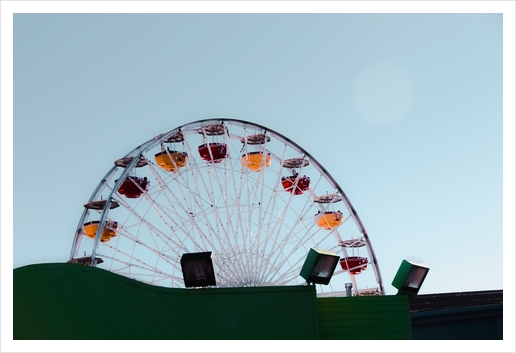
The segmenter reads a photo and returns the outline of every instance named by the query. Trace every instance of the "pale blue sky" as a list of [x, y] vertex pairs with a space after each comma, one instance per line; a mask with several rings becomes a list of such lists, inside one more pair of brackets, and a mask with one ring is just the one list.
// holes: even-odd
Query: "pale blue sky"
[[[114, 161], [151, 137], [193, 121], [215, 117], [227, 117], [262, 124], [290, 138], [309, 152], [327, 169], [349, 196], [368, 231], [379, 262], [387, 294], [397, 293], [390, 283], [403, 259], [413, 259], [431, 268], [420, 294], [499, 289], [508, 294], [506, 264], [514, 265], [514, 224], [502, 231], [503, 193], [502, 16], [496, 9], [485, 13], [436, 14], [311, 14], [13, 14], [13, 78], [12, 145], [13, 181], [12, 268], [43, 262], [62, 262], [68, 259], [75, 229], [85, 202]], [[2, 170], [4, 166], [6, 125], [2, 115]], [[6, 208], [2, 207], [2, 248], [6, 243], [5, 222]], [[3, 267], [11, 268], [11, 263], [2, 251]], [[514, 178], [514, 160], [506, 167]], [[508, 205], [514, 207], [513, 193]], [[8, 91], [2, 90], [3, 103]], [[515, 141], [513, 132], [506, 136]]]
[[397, 293], [390, 283], [403, 259], [413, 259], [431, 268], [420, 294], [503, 289], [502, 182], [502, 91], [502, 13], [454, 14], [37, 14], [15, 14], [13, 18], [13, 141], [14, 177], [13, 200], [13, 268], [40, 262], [66, 262], [83, 205], [113, 162], [147, 139], [189, 122], [215, 117], [227, 117], [258, 123], [285, 135], [311, 153], [343, 187], [363, 221], [373, 243], [388, 295]]

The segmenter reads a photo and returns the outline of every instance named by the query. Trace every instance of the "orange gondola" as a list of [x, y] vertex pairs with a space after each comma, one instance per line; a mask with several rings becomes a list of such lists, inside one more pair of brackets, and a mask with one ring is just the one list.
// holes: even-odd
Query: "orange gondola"
[[257, 152], [252, 152], [242, 155], [242, 162], [243, 166], [253, 171], [260, 172], [265, 168], [271, 166], [271, 154], [269, 151], [264, 157], [264, 152], [256, 151]]
[[188, 156], [186, 152], [170, 151], [165, 150], [159, 153], [155, 154], [155, 159], [158, 166], [168, 172], [177, 172], [180, 168], [185, 167], [187, 162]]
[[[101, 238], [101, 242], [107, 242], [113, 237], [117, 236], [118, 227], [118, 223], [115, 221], [107, 221], [102, 233]], [[85, 236], [90, 238], [95, 239], [99, 224], [99, 221], [92, 221], [84, 224], [84, 228], [83, 228]]]
[[343, 221], [343, 214], [339, 211], [336, 212], [332, 211], [327, 211], [320, 216], [317, 221], [317, 225], [322, 228], [329, 230], [333, 229], [340, 225]]

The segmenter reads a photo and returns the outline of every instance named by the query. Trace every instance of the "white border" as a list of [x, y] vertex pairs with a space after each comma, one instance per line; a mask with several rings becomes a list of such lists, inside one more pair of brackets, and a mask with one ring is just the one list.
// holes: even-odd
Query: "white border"
[[504, 129], [503, 134], [504, 162], [503, 201], [504, 259], [504, 341], [475, 341], [473, 346], [465, 342], [446, 346], [446, 350], [470, 352], [493, 351], [515, 351], [514, 338], [514, 309], [515, 227], [514, 221], [515, 215], [515, 108], [514, 104], [515, 90], [515, 3], [511, 1], [147, 1], [1, 1], [1, 125], [0, 129], [1, 137], [1, 257], [2, 261], [1, 322], [1, 351], [29, 351], [50, 352], [93, 351], [97, 350], [126, 352], [149, 351], [207, 351], [234, 352], [243, 351], [254, 352], [276, 350], [288, 352], [335, 351], [390, 351], [395, 352], [436, 351], [435, 346], [416, 341], [404, 342], [362, 342], [358, 341], [334, 342], [299, 342], [263, 341], [250, 343], [237, 341], [221, 342], [200, 341], [192, 348], [190, 342], [164, 341], [150, 345], [147, 341], [130, 341], [126, 344], [105, 342], [59, 341], [38, 342], [12, 341], [12, 253], [13, 157], [12, 152], [13, 118], [13, 69], [12, 53], [13, 43], [13, 13], [236, 13], [458, 13], [503, 13], [504, 19], [503, 30], [504, 60], [503, 69]]
[[197, 1], [192, 1], [2, 1], [3, 12], [11, 13], [428, 13], [507, 13], [510, 8], [512, 1], [309, 1]]

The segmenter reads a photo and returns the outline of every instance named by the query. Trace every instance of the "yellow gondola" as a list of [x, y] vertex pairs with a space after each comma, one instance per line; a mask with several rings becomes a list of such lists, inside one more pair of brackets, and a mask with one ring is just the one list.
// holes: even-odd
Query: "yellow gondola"
[[[107, 221], [102, 233], [101, 238], [101, 242], [107, 242], [113, 237], [117, 236], [118, 227], [118, 223], [115, 221]], [[90, 221], [92, 222], [85, 223], [83, 228], [85, 236], [90, 237], [88, 238], [94, 239], [96, 235], [98, 229], [99, 221]]]
[[168, 172], [177, 172], [180, 168], [185, 167], [187, 162], [188, 156], [186, 152], [170, 151], [163, 151], [156, 154], [155, 157], [156, 162], [159, 167]]
[[256, 151], [257, 152], [252, 152], [242, 155], [242, 162], [243, 166], [253, 171], [257, 172], [262, 171], [265, 167], [269, 167], [271, 164], [271, 155], [269, 151], [264, 159], [264, 152]]
[[343, 221], [343, 214], [339, 211], [336, 212], [332, 211], [327, 211], [320, 216], [317, 221], [317, 225], [322, 228], [329, 230], [333, 229], [339, 226]]

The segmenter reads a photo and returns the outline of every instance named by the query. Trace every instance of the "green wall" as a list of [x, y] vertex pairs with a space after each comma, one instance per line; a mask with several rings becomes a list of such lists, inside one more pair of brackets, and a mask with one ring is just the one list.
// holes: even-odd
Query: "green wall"
[[14, 339], [221, 339], [316, 339], [318, 334], [314, 287], [307, 286], [246, 288], [210, 289], [174, 289], [150, 286], [100, 269], [76, 264], [44, 264], [24, 267], [14, 271]]
[[403, 340], [412, 338], [410, 312], [408, 297], [403, 295], [397, 296], [369, 296], [355, 297], [321, 298], [317, 299], [320, 339], [341, 340], [345, 339], [358, 340]]
[[358, 339], [411, 339], [411, 325], [407, 298], [403, 296], [390, 296], [335, 298], [317, 298], [314, 286], [257, 287], [249, 288], [172, 289], [152, 286], [123, 277], [101, 269], [77, 264], [58, 263], [31, 265], [15, 269], [13, 279], [13, 339], [93, 339], [130, 340], [161, 339], [174, 340], [267, 339], [271, 340]]

